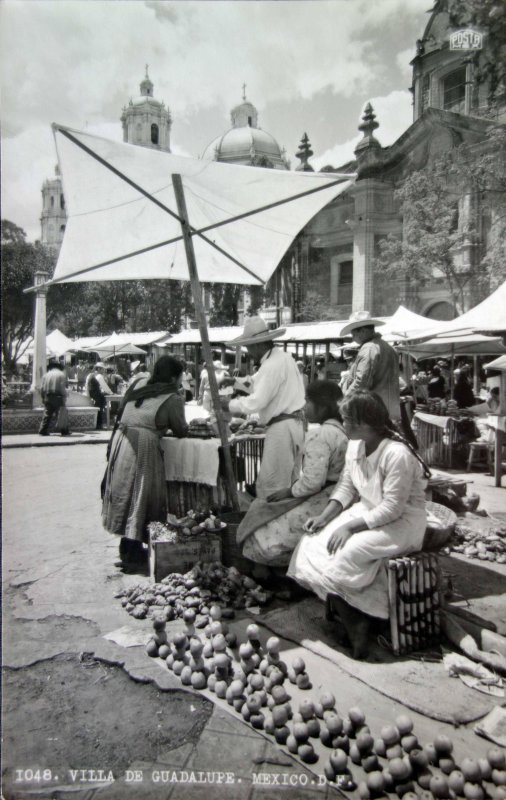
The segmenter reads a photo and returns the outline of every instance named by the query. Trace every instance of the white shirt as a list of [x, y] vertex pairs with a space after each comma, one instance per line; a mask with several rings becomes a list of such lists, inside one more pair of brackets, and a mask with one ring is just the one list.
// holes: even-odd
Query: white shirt
[[232, 413], [248, 415], [257, 412], [261, 424], [265, 424], [278, 415], [292, 413], [303, 408], [305, 403], [305, 393], [301, 374], [292, 356], [276, 346], [261, 358], [261, 365], [257, 373], [252, 377], [253, 385], [253, 392], [248, 396], [230, 400], [229, 408]]

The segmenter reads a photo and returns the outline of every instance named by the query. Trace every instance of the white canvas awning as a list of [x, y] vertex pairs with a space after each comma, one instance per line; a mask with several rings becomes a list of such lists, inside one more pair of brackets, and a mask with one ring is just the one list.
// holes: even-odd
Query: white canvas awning
[[59, 126], [53, 126], [68, 214], [65, 234], [52, 282], [146, 279], [188, 279], [189, 275], [171, 175], [179, 174], [182, 180], [200, 280], [204, 282], [217, 282], [261, 285], [268, 280], [296, 235], [319, 210], [351, 186], [355, 177], [351, 175], [303, 173], [233, 165], [179, 157], [162, 151], [112, 141]]
[[498, 334], [506, 329], [506, 281], [488, 297], [480, 303], [453, 320], [440, 322], [432, 321], [432, 325], [428, 326], [425, 333], [413, 327], [409, 334], [410, 339], [419, 339], [424, 335], [428, 337], [443, 336], [447, 337], [456, 334], [460, 336], [475, 333], [483, 333], [489, 335]]

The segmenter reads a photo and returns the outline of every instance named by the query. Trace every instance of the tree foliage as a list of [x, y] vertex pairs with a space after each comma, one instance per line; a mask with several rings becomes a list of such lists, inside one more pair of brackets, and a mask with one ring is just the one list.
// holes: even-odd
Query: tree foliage
[[52, 258], [43, 247], [26, 242], [25, 231], [8, 220], [1, 221], [2, 276], [1, 280], [2, 292], [2, 354], [5, 367], [8, 372], [14, 370], [17, 361], [26, 348], [26, 341], [33, 332], [34, 294], [24, 294], [23, 290], [33, 284], [35, 272], [40, 270], [50, 272], [52, 268]]
[[334, 320], [336, 317], [336, 309], [333, 305], [316, 292], [312, 291], [308, 291], [300, 306], [300, 311], [296, 321], [307, 322], [329, 320]]
[[[466, 292], [471, 289], [478, 298], [506, 278], [505, 242], [506, 230], [506, 133], [503, 129], [494, 127], [489, 132], [485, 141], [478, 144], [464, 144], [448, 152], [422, 169], [411, 174], [395, 192], [395, 199], [399, 202], [403, 225], [402, 239], [391, 235], [379, 242], [379, 255], [375, 265], [379, 274], [396, 281], [403, 280], [409, 284], [410, 292], [415, 295], [421, 287], [441, 276], [458, 312], [464, 312]], [[471, 245], [477, 254], [469, 264], [463, 263], [458, 254], [462, 245]], [[472, 210], [468, 217], [459, 219], [459, 200], [461, 208], [468, 200]], [[488, 231], [483, 223], [488, 220]]]
[[210, 285], [210, 289], [212, 304], [209, 314], [209, 322], [210, 326], [218, 326], [237, 325], [239, 317], [239, 304], [243, 289], [242, 285], [230, 284], [214, 283]]

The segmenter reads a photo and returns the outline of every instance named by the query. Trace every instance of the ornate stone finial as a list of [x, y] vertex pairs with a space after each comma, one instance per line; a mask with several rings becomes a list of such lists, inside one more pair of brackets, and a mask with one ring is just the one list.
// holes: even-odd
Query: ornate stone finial
[[308, 162], [308, 160], [313, 154], [310, 143], [307, 133], [304, 133], [299, 146], [299, 150], [297, 151], [296, 156], [301, 162], [296, 168], [296, 171], [310, 171], [314, 172], [313, 168]]
[[363, 131], [364, 136], [371, 136], [374, 130], [378, 128], [379, 124], [376, 120], [376, 116], [373, 110], [372, 105], [368, 102], [365, 107], [361, 122], [358, 127], [359, 130]]
[[365, 107], [361, 122], [357, 128], [363, 133], [363, 137], [355, 149], [355, 154], [359, 154], [363, 151], [372, 148], [381, 148], [381, 145], [375, 137], [373, 131], [379, 127], [379, 126], [371, 104], [368, 102]]
[[242, 86], [243, 92], [242, 97], [243, 101], [246, 101], [246, 88], [247, 84], [245, 83], [244, 82]]

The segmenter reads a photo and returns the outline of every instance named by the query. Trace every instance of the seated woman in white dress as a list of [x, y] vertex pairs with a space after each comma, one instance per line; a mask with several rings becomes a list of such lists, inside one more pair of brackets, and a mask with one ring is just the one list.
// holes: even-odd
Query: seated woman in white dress
[[370, 618], [388, 619], [388, 596], [385, 560], [419, 550], [422, 546], [426, 524], [426, 516], [424, 490], [430, 473], [415, 451], [396, 431], [381, 398], [373, 392], [357, 391], [343, 400], [341, 406], [344, 428], [350, 440], [344, 470], [327, 506], [319, 516], [308, 519], [305, 526], [307, 533], [301, 540], [291, 559], [288, 575], [307, 588], [311, 589], [337, 613], [352, 646], [353, 658], [363, 658], [367, 655]]
[[307, 421], [319, 425], [307, 433], [305, 438], [302, 469], [299, 477], [292, 485], [274, 492], [266, 500], [256, 499], [251, 505], [238, 531], [238, 542], [244, 542], [243, 555], [256, 563], [274, 567], [287, 567], [293, 550], [304, 533], [303, 527], [308, 517], [318, 515], [326, 506], [331, 492], [343, 469], [348, 440], [343, 428], [338, 404], [342, 397], [342, 392], [334, 381], [319, 380], [307, 385], [305, 411]]

